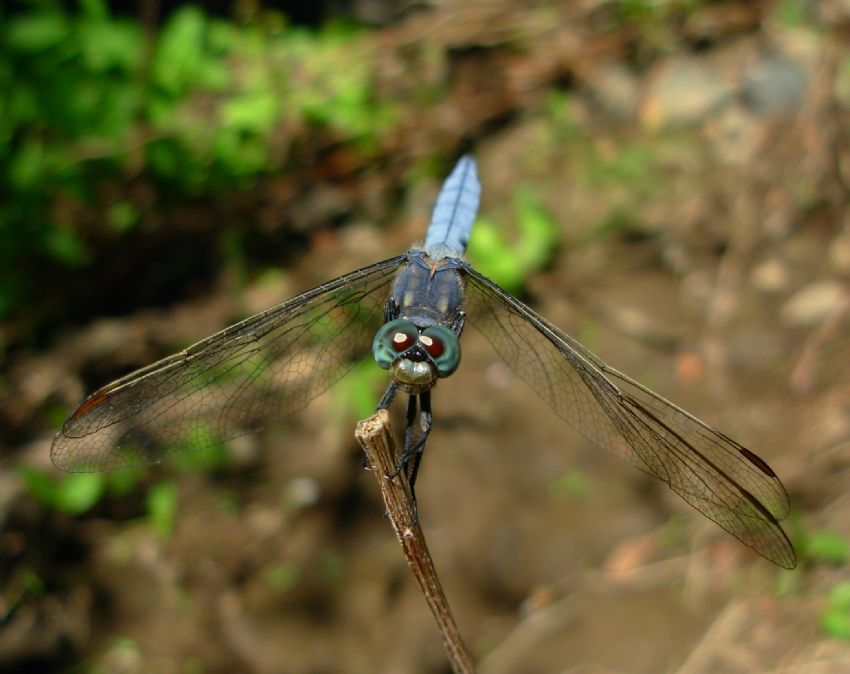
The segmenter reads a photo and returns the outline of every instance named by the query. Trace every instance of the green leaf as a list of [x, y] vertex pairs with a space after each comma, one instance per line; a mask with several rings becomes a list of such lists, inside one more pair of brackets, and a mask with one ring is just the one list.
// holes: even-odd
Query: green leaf
[[279, 118], [279, 106], [277, 98], [272, 91], [254, 90], [225, 102], [222, 107], [221, 115], [223, 124], [237, 130], [251, 132], [265, 135], [271, 131]]
[[111, 227], [119, 231], [126, 231], [133, 228], [137, 222], [139, 217], [139, 213], [133, 204], [127, 201], [118, 201], [110, 206], [107, 213], [107, 221]]
[[168, 538], [173, 530], [178, 505], [176, 488], [171, 482], [160, 482], [152, 487], [147, 493], [146, 504], [149, 521], [155, 532], [162, 538]]
[[528, 188], [519, 188], [514, 196], [514, 207], [519, 235], [513, 243], [504, 237], [503, 229], [485, 217], [479, 217], [473, 230], [469, 246], [469, 256], [476, 268], [508, 291], [517, 293], [529, 275], [541, 269], [549, 262], [557, 245], [558, 231], [555, 221], [543, 207], [536, 195]]
[[50, 508], [55, 507], [57, 488], [55, 481], [43, 471], [29, 467], [23, 466], [18, 469], [28, 490], [42, 505]]
[[363, 360], [356, 365], [351, 372], [336, 385], [332, 391], [335, 401], [334, 409], [345, 415], [350, 415], [358, 419], [366, 418], [374, 412], [375, 404], [375, 394], [380, 382], [385, 381], [385, 374], [377, 365], [371, 357]]
[[8, 20], [5, 32], [6, 44], [13, 50], [32, 53], [46, 50], [57, 45], [67, 38], [71, 30], [68, 18], [58, 11], [28, 13]]
[[112, 69], [120, 70], [132, 75], [140, 71], [143, 62], [145, 47], [144, 34], [139, 26], [125, 22], [90, 20], [81, 23], [78, 29], [82, 60], [88, 69], [96, 73], [104, 73]]
[[827, 530], [822, 530], [805, 536], [801, 544], [801, 554], [814, 562], [824, 562], [839, 565], [846, 565], [850, 559], [850, 545], [845, 537], [838, 533]]
[[84, 15], [88, 18], [103, 20], [110, 18], [108, 8], [104, 0], [77, 0]]
[[811, 22], [811, 17], [807, 8], [807, 3], [802, 0], [782, 0], [774, 6], [774, 11], [777, 19], [788, 26], [795, 28], [801, 27]]
[[549, 118], [544, 128], [549, 129], [558, 143], [570, 142], [583, 137], [586, 133], [576, 120], [570, 95], [563, 91], [554, 90], [548, 94], [545, 103], [545, 111]]
[[161, 31], [151, 63], [151, 82], [162, 91], [175, 98], [196, 90], [221, 91], [230, 82], [232, 66], [226, 61], [227, 53], [210, 48], [209, 36], [220, 34], [220, 30], [213, 30], [220, 22], [212, 21], [197, 7], [186, 6], [176, 11]]
[[[188, 430], [182, 441], [176, 444], [174, 453], [176, 457], [172, 464], [179, 470], [187, 472], [196, 472], [213, 470], [225, 464], [230, 456], [227, 447], [208, 425], [198, 422]], [[197, 385], [202, 387], [207, 383], [203, 380], [198, 380]], [[216, 381], [220, 383], [224, 380], [219, 376]], [[258, 354], [256, 358], [263, 359]]]
[[842, 582], [834, 586], [830, 591], [826, 606], [820, 616], [821, 627], [830, 636], [850, 641], [850, 582]]
[[558, 230], [556, 222], [544, 207], [535, 193], [528, 188], [522, 187], [517, 190], [515, 197], [515, 209], [522, 237], [521, 244], [517, 252], [526, 274], [542, 269], [551, 259], [558, 242]]
[[59, 429], [72, 411], [64, 405], [55, 404], [47, 407], [45, 414], [48, 428], [55, 429]]
[[20, 578], [22, 582], [23, 588], [26, 593], [31, 596], [41, 596], [45, 593], [46, 587], [45, 582], [34, 569], [22, 568]]
[[192, 85], [203, 61], [203, 42], [208, 19], [199, 8], [192, 6], [185, 6], [175, 12], [161, 31], [151, 66], [151, 79], [158, 87], [175, 96], [181, 94]]
[[842, 582], [837, 584], [830, 590], [829, 597], [829, 602], [830, 604], [843, 610], [850, 610], [850, 582]]
[[585, 472], [578, 470], [572, 470], [551, 485], [551, 491], [556, 497], [569, 499], [586, 497], [592, 492], [593, 486], [591, 481]]
[[255, 136], [243, 134], [233, 129], [225, 127], [216, 136], [213, 147], [216, 158], [222, 167], [231, 175], [237, 177], [246, 177], [255, 175], [266, 168], [268, 159], [268, 147], [264, 140]]
[[138, 468], [125, 468], [123, 469], [114, 471], [109, 473], [107, 477], [107, 489], [109, 493], [117, 497], [123, 497], [130, 493], [137, 485], [140, 481], [144, 469]]
[[845, 609], [844, 611], [833, 608], [830, 608], [821, 613], [820, 620], [822, 629], [829, 635], [835, 638], [846, 640], [850, 640], [850, 614]]
[[21, 191], [33, 189], [41, 183], [49, 170], [49, 166], [44, 146], [41, 141], [33, 139], [25, 142], [13, 157], [9, 172], [9, 179], [13, 188]]
[[65, 475], [58, 485], [58, 490], [56, 494], [56, 507], [60, 510], [76, 515], [82, 514], [92, 508], [100, 499], [104, 491], [105, 481], [103, 475], [92, 473]]
[[51, 255], [68, 266], [72, 267], [81, 266], [88, 262], [89, 258], [88, 252], [81, 242], [74, 233], [62, 228], [54, 226], [48, 231], [44, 242], [47, 250]]
[[268, 569], [264, 574], [264, 580], [272, 592], [279, 595], [284, 594], [292, 589], [298, 584], [301, 574], [299, 567], [293, 562], [284, 562]]

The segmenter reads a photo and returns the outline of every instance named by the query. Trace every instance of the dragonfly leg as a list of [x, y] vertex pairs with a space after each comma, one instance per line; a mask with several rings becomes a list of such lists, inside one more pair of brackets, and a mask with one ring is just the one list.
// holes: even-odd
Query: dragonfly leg
[[[389, 409], [395, 396], [398, 391], [398, 385], [392, 380], [387, 387], [387, 389], [382, 396], [375, 407], [375, 411]], [[363, 459], [363, 466], [364, 470], [371, 470], [368, 459], [364, 456]], [[394, 477], [399, 473], [389, 476]]]
[[466, 313], [460, 310], [452, 320], [449, 326], [452, 331], [459, 337], [461, 336], [465, 323]]
[[[392, 402], [398, 390], [399, 386], [396, 382], [391, 381], [388, 386], [385, 392], [382, 396], [377, 405], [375, 410], [387, 410]], [[363, 459], [363, 468], [368, 470], [370, 467], [368, 459], [364, 456]]]
[[409, 480], [411, 484], [411, 490], [413, 487], [414, 477], [412, 473], [412, 469], [411, 458], [416, 454], [415, 442], [416, 438], [415, 431], [415, 422], [417, 414], [417, 395], [410, 395], [408, 399], [404, 444], [404, 448], [399, 458], [398, 470], [404, 470], [407, 474]]
[[377, 405], [375, 410], [384, 410], [388, 409], [394, 398], [399, 388], [399, 384], [391, 380], [385, 392], [382, 396]]
[[[400, 455], [397, 460], [396, 469], [389, 477], [393, 479], [404, 471], [410, 480], [410, 472], [408, 472], [408, 465], [411, 457], [416, 451], [414, 444], [414, 424], [416, 416], [417, 406], [417, 395], [409, 395], [406, 419], [404, 447]], [[413, 486], [411, 480], [411, 487]]]
[[400, 311], [398, 306], [394, 298], [390, 297], [385, 303], [384, 312], [384, 323], [387, 323], [398, 318]]
[[[415, 494], [415, 484], [424, 451], [425, 444], [432, 427], [432, 419], [430, 397], [430, 391], [425, 391], [418, 395], [420, 409], [417, 415], [417, 395], [409, 396], [406, 422], [404, 449], [399, 457], [396, 474], [405, 471], [408, 476], [413, 504], [414, 515], [418, 520], [418, 506]], [[417, 416], [419, 417], [419, 429], [415, 425]]]
[[414, 486], [424, 451], [425, 444], [431, 430], [432, 422], [430, 391], [424, 391], [419, 396], [420, 411], [419, 418], [420, 423], [419, 434], [414, 447], [412, 448], [414, 453], [409, 459], [413, 462], [408, 472], [409, 479], [412, 491]]

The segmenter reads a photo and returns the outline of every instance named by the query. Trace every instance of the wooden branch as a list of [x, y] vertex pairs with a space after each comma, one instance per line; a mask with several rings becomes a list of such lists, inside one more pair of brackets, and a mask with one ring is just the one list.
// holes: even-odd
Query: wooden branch
[[380, 410], [368, 418], [358, 422], [355, 434], [368, 459], [381, 491], [387, 514], [413, 573], [438, 625], [453, 671], [457, 674], [474, 674], [475, 670], [471, 657], [461, 637], [431, 559], [422, 531], [414, 515], [412, 498], [408, 478], [402, 471], [396, 478], [389, 478], [396, 470], [396, 458], [399, 454], [389, 423], [387, 410]]

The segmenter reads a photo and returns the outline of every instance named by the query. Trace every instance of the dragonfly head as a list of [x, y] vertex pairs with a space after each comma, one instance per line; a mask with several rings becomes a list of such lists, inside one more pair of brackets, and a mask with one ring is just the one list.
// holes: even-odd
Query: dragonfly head
[[373, 339], [373, 355], [379, 366], [390, 371], [392, 378], [410, 393], [417, 393], [432, 387], [439, 378], [447, 377], [455, 371], [460, 361], [460, 348], [457, 336], [447, 327], [440, 325], [432, 325], [421, 330], [409, 319], [396, 319], [383, 325]]

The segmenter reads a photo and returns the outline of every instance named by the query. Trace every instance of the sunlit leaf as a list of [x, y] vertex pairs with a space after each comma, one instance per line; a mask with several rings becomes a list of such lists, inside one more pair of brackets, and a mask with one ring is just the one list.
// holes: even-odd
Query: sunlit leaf
[[140, 26], [125, 22], [98, 20], [83, 21], [79, 27], [79, 41], [82, 51], [82, 56], [87, 67], [95, 72], [104, 73], [111, 69], [120, 69], [131, 75], [137, 73], [143, 62], [145, 46], [144, 35]]
[[169, 482], [158, 482], [147, 492], [146, 505], [149, 522], [156, 533], [163, 538], [169, 537], [173, 530], [178, 506], [177, 491], [174, 485]]
[[353, 370], [334, 387], [333, 392], [336, 403], [333, 408], [359, 419], [366, 418], [374, 412], [377, 400], [376, 393], [386, 380], [386, 373], [378, 367], [370, 356], [357, 364]]
[[834, 586], [830, 591], [827, 603], [820, 616], [820, 623], [823, 630], [832, 637], [850, 641], [850, 583], [842, 582]]
[[554, 220], [531, 190], [520, 187], [514, 195], [514, 209], [517, 234], [512, 238], [507, 238], [504, 233], [505, 229], [486, 217], [479, 217], [473, 230], [468, 253], [475, 267], [484, 274], [509, 291], [515, 292], [520, 289], [529, 275], [543, 268], [551, 259], [558, 241], [558, 229]]
[[104, 475], [93, 473], [63, 475], [58, 485], [55, 501], [56, 507], [61, 510], [73, 514], [81, 514], [92, 508], [100, 499], [104, 491], [105, 479]]
[[833, 531], [821, 530], [804, 536], [800, 544], [801, 555], [815, 562], [824, 562], [839, 565], [846, 565], [850, 559], [850, 543], [845, 536]]
[[45, 50], [59, 44], [69, 35], [71, 30], [69, 22], [66, 16], [58, 11], [48, 11], [22, 15], [6, 19], [5, 38], [6, 44], [12, 49], [27, 52], [35, 52]]
[[227, 101], [222, 108], [222, 123], [235, 129], [257, 133], [266, 133], [270, 131], [278, 120], [279, 112], [278, 99], [269, 91], [253, 91]]

